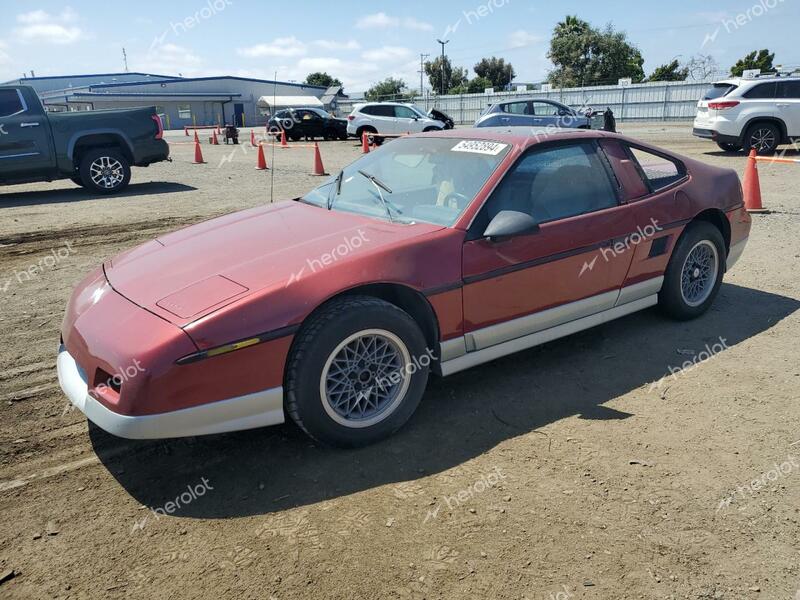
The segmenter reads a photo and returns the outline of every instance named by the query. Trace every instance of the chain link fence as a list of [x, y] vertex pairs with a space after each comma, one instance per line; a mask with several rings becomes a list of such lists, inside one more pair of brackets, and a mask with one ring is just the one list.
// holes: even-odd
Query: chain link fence
[[[427, 111], [434, 107], [449, 115], [459, 124], [472, 124], [486, 107], [501, 101], [520, 99], [547, 99], [557, 101], [576, 109], [604, 110], [609, 106], [618, 121], [655, 121], [692, 120], [695, 115], [697, 102], [710, 85], [710, 81], [696, 82], [660, 82], [633, 84], [627, 87], [608, 85], [553, 89], [549, 91], [512, 91], [484, 94], [435, 95], [390, 97], [382, 98], [383, 101], [399, 100], [405, 102], [412, 102]], [[365, 100], [339, 101], [339, 111], [341, 115], [349, 115], [354, 105]]]

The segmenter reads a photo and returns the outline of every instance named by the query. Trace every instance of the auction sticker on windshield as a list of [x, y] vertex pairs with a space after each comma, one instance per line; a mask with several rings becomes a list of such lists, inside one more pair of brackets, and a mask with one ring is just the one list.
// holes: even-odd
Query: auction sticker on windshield
[[507, 144], [497, 142], [476, 140], [462, 140], [450, 150], [456, 152], [468, 152], [496, 156], [506, 148]]

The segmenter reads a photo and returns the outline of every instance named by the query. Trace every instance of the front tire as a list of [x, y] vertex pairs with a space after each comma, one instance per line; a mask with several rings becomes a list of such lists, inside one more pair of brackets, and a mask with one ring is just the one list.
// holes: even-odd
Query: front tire
[[721, 233], [714, 225], [703, 221], [696, 221], [689, 224], [677, 242], [666, 270], [663, 286], [659, 294], [659, 306], [668, 315], [677, 320], [688, 320], [698, 317], [706, 312], [714, 301], [722, 282], [725, 268], [726, 253], [724, 241]]
[[391, 435], [409, 419], [421, 400], [428, 378], [431, 355], [419, 326], [408, 314], [394, 305], [377, 298], [362, 296], [351, 296], [332, 301], [308, 321], [297, 335], [289, 358], [286, 379], [286, 409], [291, 418], [311, 437], [326, 444], [342, 447], [356, 447], [373, 443]]
[[123, 154], [115, 148], [101, 148], [88, 151], [81, 160], [79, 172], [82, 185], [89, 191], [100, 194], [112, 194], [120, 192], [129, 184], [131, 176], [130, 164]]
[[780, 143], [781, 137], [780, 129], [773, 123], [762, 122], [753, 125], [746, 131], [744, 147], [748, 152], [752, 149], [756, 149], [758, 155], [769, 155], [774, 153]]

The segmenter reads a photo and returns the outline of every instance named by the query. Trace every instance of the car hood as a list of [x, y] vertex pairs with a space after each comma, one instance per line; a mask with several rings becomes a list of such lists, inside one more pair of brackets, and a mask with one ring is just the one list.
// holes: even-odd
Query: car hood
[[116, 291], [139, 306], [181, 327], [185, 326], [221, 308], [258, 292], [284, 288], [301, 277], [324, 276], [324, 266], [341, 261], [359, 260], [388, 246], [401, 245], [413, 238], [442, 230], [442, 226], [420, 223], [409, 225], [397, 224], [343, 212], [332, 211], [295, 201], [290, 201], [233, 213], [168, 234], [121, 254], [104, 264], [106, 278]]

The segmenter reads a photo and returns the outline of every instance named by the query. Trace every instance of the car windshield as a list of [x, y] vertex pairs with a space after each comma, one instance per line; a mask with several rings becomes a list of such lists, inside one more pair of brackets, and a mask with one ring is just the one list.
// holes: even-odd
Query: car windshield
[[337, 195], [337, 176], [333, 177], [301, 198], [303, 202], [323, 207], [332, 202], [332, 210], [355, 213], [407, 224], [423, 222], [446, 226], [452, 226], [510, 150], [510, 145], [502, 142], [453, 138], [423, 138], [409, 137], [394, 140], [354, 162], [342, 171]]
[[729, 83], [715, 83], [712, 87], [707, 90], [703, 98], [705, 100], [712, 100], [726, 96], [731, 92], [737, 88], [737, 86]]

